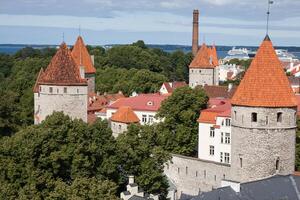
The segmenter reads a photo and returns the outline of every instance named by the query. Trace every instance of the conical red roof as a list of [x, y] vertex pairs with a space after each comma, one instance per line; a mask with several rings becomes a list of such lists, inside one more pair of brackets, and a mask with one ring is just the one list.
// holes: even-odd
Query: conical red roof
[[116, 113], [113, 114], [111, 118], [112, 121], [124, 123], [138, 123], [140, 121], [136, 114], [133, 111], [131, 107], [127, 106], [123, 106], [119, 108]]
[[214, 61], [212, 49], [211, 49], [204, 44], [203, 44], [195, 57], [191, 63], [189, 67], [190, 68], [201, 68], [205, 69], [210, 68], [215, 68], [216, 65], [215, 64], [213, 61]]
[[85, 80], [80, 77], [80, 73], [76, 64], [74, 60], [71, 55], [70, 51], [65, 43], [62, 43], [59, 49], [52, 59], [50, 63], [44, 72], [39, 79], [38, 83], [40, 84], [61, 85], [87, 85], [87, 84], [86, 80]]
[[81, 36], [79, 36], [72, 50], [72, 55], [77, 65], [80, 67], [80, 66], [84, 66], [85, 68], [85, 73], [90, 74], [96, 73], [96, 70], [94, 66], [90, 55], [89, 54], [87, 49]]
[[297, 103], [296, 98], [290, 86], [288, 79], [278, 58], [276, 54], [269, 36], [266, 36], [259, 49], [255, 57], [245, 75], [233, 97], [231, 101], [233, 105], [247, 106], [258, 107], [296, 107]]

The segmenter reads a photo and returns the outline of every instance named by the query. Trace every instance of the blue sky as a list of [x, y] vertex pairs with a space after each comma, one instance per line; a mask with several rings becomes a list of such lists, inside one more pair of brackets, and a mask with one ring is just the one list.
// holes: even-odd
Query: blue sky
[[[78, 34], [78, 27], [81, 26], [81, 31], [87, 44], [131, 43], [142, 38], [146, 43], [159, 44], [182, 44], [191, 45], [192, 13], [194, 9], [200, 9], [200, 42], [205, 39], [206, 43], [213, 43], [221, 45], [259, 45], [265, 34], [267, 0], [0, 0], [0, 43], [47, 44], [59, 44], [62, 40], [63, 31], [65, 36], [65, 41], [69, 44], [73, 44]], [[274, 0], [271, 10], [270, 35], [275, 45], [300, 46], [300, 0]]]

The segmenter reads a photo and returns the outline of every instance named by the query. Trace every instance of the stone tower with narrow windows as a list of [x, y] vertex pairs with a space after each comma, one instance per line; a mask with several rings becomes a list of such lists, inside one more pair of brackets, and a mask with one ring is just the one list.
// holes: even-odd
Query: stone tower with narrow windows
[[297, 104], [295, 96], [292, 90], [279, 60], [277, 57], [269, 36], [266, 36], [259, 49], [256, 56], [251, 64], [231, 101], [232, 105], [232, 135], [231, 158], [231, 179], [235, 181], [243, 182], [255, 180], [271, 176], [277, 174], [285, 175], [294, 173], [295, 153], [296, 113], [297, 109]]
[[205, 45], [207, 44], [203, 44], [191, 63], [189, 67], [189, 85], [191, 88], [195, 88], [196, 86], [213, 85], [219, 85], [219, 80], [218, 61], [216, 48], [214, 46], [210, 48]]
[[88, 92], [88, 88], [87, 81], [81, 77], [77, 66], [72, 56], [70, 51], [64, 42], [60, 47], [48, 66], [45, 70], [41, 69], [40, 71], [34, 87], [34, 123], [37, 124], [41, 123], [46, 117], [50, 115], [55, 111], [63, 111], [67, 115], [74, 119], [74, 118], [81, 119], [87, 123], [87, 110]]

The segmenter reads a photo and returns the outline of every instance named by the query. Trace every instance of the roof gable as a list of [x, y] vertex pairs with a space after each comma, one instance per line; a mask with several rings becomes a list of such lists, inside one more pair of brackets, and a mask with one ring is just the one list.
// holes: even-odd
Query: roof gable
[[80, 66], [84, 66], [85, 68], [85, 73], [91, 74], [96, 73], [96, 70], [94, 66], [90, 55], [89, 54], [87, 49], [81, 36], [80, 35], [77, 39], [75, 44], [72, 50], [72, 55], [77, 65], [80, 67]]
[[215, 56], [213, 55], [217, 52], [214, 52], [214, 50], [206, 46], [206, 44], [203, 44], [195, 57], [191, 63], [189, 67], [190, 68], [205, 68], [203, 69], [210, 68], [215, 68], [218, 64], [214, 61], [218, 58], [214, 58]]
[[235, 93], [232, 99], [231, 103], [234, 105], [248, 106], [259, 107], [293, 107], [297, 106], [297, 102], [294, 94], [290, 86], [288, 79], [278, 58], [276, 54], [271, 41], [267, 35], [265, 39], [261, 44], [255, 57]]

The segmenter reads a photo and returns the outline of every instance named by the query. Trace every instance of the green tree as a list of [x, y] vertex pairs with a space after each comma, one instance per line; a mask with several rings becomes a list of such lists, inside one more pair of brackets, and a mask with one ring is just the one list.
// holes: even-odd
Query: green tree
[[197, 120], [202, 109], [206, 108], [208, 98], [204, 91], [201, 87], [195, 88], [197, 89], [192, 89], [187, 86], [180, 88], [176, 89], [170, 97], [162, 103], [161, 107], [158, 113], [157, 117], [164, 118], [164, 122], [159, 125], [159, 131], [161, 134], [161, 144], [165, 150], [175, 153], [181, 154], [189, 156], [191, 155], [195, 155], [195, 151], [197, 144], [197, 139], [198, 131]]

